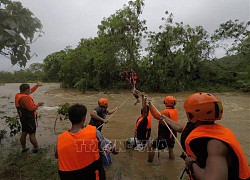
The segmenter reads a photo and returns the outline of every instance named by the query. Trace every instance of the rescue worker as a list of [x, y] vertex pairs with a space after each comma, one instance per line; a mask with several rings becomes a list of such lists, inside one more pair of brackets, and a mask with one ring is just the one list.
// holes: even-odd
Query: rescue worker
[[29, 133], [29, 135], [30, 141], [34, 148], [32, 152], [37, 153], [39, 149], [38, 143], [36, 137], [36, 122], [37, 114], [36, 109], [37, 111], [38, 107], [43, 105], [45, 103], [41, 102], [35, 104], [33, 99], [29, 95], [34, 92], [38, 87], [42, 85], [41, 83], [37, 83], [36, 85], [31, 88], [30, 88], [29, 84], [21, 84], [19, 87], [20, 93], [16, 94], [15, 97], [15, 104], [20, 120], [22, 128], [22, 133], [20, 139], [21, 144], [22, 148], [22, 153], [26, 152], [30, 149], [26, 147], [26, 138]]
[[184, 105], [187, 117], [189, 122], [184, 126], [183, 126], [163, 115], [162, 116], [163, 120], [172, 128], [178, 132], [181, 132], [181, 144], [188, 157], [184, 157], [186, 166], [188, 168], [190, 179], [228, 179], [232, 180], [241, 179], [250, 179], [250, 169], [248, 165], [248, 162], [236, 137], [231, 130], [215, 122], [216, 120], [220, 120], [222, 118], [223, 110], [222, 102], [215, 96], [209, 93], [196, 93], [191, 95], [185, 100]]
[[135, 88], [134, 86], [132, 90], [133, 91], [131, 91], [136, 100], [134, 103], [134, 105], [136, 105], [140, 102], [139, 97], [139, 93]]
[[141, 150], [141, 144], [143, 148], [144, 148], [148, 141], [150, 137], [151, 132], [152, 116], [149, 110], [149, 106], [147, 104], [147, 97], [144, 92], [141, 94], [142, 98], [142, 106], [141, 113], [139, 117], [136, 122], [135, 133], [134, 132], [135, 146], [135, 150]]
[[140, 102], [139, 97], [140, 99], [139, 94], [140, 93], [136, 90], [135, 86], [137, 82], [138, 76], [136, 72], [132, 69], [128, 70], [127, 70], [123, 72], [123, 76], [122, 77], [126, 79], [130, 84], [132, 86], [132, 90], [131, 91], [136, 100], [134, 104], [135, 105], [136, 105]]
[[108, 99], [104, 98], [100, 98], [98, 101], [98, 107], [96, 107], [90, 115], [91, 117], [90, 122], [89, 124], [93, 126], [96, 126], [101, 133], [102, 128], [102, 124], [105, 123], [109, 122], [108, 121], [106, 118], [106, 115], [110, 115], [117, 111], [118, 110], [117, 106], [116, 108], [111, 110], [107, 110], [108, 106]]
[[[106, 146], [107, 140], [102, 135], [95, 127], [90, 125], [84, 126], [87, 110], [85, 106], [79, 104], [75, 104], [69, 108], [69, 120], [71, 121], [72, 125], [71, 129], [62, 133], [58, 138], [57, 145], [56, 157], [58, 158], [59, 170], [59, 175], [62, 180], [72, 180], [70, 179], [78, 180], [82, 179], [95, 180], [99, 179], [104, 180], [106, 179], [105, 172], [103, 168], [102, 160], [101, 155], [101, 146]], [[112, 147], [109, 151], [114, 152], [115, 148]]]
[[[169, 152], [169, 157], [170, 159], [174, 159], [175, 157], [173, 149], [175, 144], [175, 140], [172, 134], [167, 127], [163, 124], [159, 122], [158, 129], [158, 137], [153, 141], [151, 149], [148, 154], [148, 162], [152, 162], [155, 154], [154, 151], [157, 147], [158, 150], [162, 150], [166, 148], [168, 148]], [[165, 105], [166, 108], [160, 112], [162, 114], [168, 117], [174, 121], [178, 122], [178, 112], [176, 108], [175, 109], [176, 102], [176, 98], [173, 96], [166, 96], [163, 101]], [[176, 137], [177, 133], [177, 132], [173, 130], [172, 131]]]
[[137, 82], [138, 76], [136, 72], [135, 72], [132, 68], [129, 72], [130, 75], [128, 76], [130, 77], [129, 80], [129, 81], [132, 86], [132, 93], [136, 100], [134, 104], [135, 105], [136, 105], [140, 102], [139, 97], [140, 99], [139, 94], [139, 92], [137, 91], [135, 87]]

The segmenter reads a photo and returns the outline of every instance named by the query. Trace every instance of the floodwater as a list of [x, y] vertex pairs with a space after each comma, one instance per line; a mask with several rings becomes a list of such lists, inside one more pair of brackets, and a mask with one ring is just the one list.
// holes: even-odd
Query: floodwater
[[[162, 179], [175, 180], [179, 178], [184, 168], [184, 162], [179, 156], [182, 150], [176, 142], [175, 149], [176, 159], [170, 160], [167, 152], [160, 152], [159, 157], [157, 152], [153, 163], [147, 163], [147, 152], [140, 152], [132, 150], [125, 150], [123, 143], [127, 138], [133, 137], [135, 122], [138, 117], [140, 112], [141, 104], [134, 105], [135, 100], [129, 91], [123, 91], [118, 93], [104, 92], [106, 93], [92, 92], [87, 92], [83, 94], [75, 90], [68, 90], [60, 89], [60, 84], [52, 83], [45, 83], [31, 95], [35, 102], [44, 102], [44, 106], [40, 107], [38, 111], [39, 115], [37, 133], [37, 138], [40, 146], [53, 147], [56, 142], [58, 134], [70, 128], [70, 124], [68, 120], [57, 120], [54, 132], [54, 126], [57, 113], [58, 105], [66, 103], [80, 103], [85, 105], [88, 109], [87, 118], [85, 124], [89, 123], [90, 117], [90, 113], [97, 105], [98, 98], [104, 97], [109, 99], [109, 109], [119, 107], [119, 110], [109, 118], [109, 122], [104, 125], [102, 132], [105, 137], [115, 142], [121, 151], [117, 156], [112, 155], [112, 166], [106, 170], [107, 174], [107, 179]], [[233, 130], [237, 137], [245, 153], [250, 165], [250, 94], [230, 92], [231, 93], [213, 93], [223, 101], [224, 111], [223, 119], [217, 122]], [[16, 111], [14, 105], [14, 97], [18, 90], [19, 84], [13, 83], [0, 85], [0, 117], [5, 115], [10, 116], [16, 115]], [[183, 107], [183, 103], [186, 97], [193, 92], [172, 93], [177, 99], [177, 103], [176, 107], [179, 112], [179, 122], [185, 125], [186, 119]], [[154, 93], [148, 95], [154, 105], [160, 110], [164, 109], [163, 100], [165, 96], [171, 94], [158, 94]], [[157, 121], [153, 119], [151, 136], [153, 140], [157, 134]], [[11, 138], [4, 138], [0, 147], [7, 147], [11, 142]], [[0, 119], [1, 130], [6, 126], [3, 119]], [[31, 146], [28, 141], [28, 146]]]

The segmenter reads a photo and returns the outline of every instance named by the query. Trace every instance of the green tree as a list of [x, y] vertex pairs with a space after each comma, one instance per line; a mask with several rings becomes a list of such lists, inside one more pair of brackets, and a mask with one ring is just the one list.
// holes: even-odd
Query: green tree
[[[0, 0], [0, 54], [10, 59], [12, 64], [15, 65], [17, 62], [23, 68], [31, 57], [30, 44], [36, 40], [37, 38], [41, 36], [42, 32], [42, 25], [39, 19], [35, 17], [31, 11], [26, 8], [24, 8], [20, 2], [14, 2], [10, 0]], [[39, 35], [35, 38], [36, 33]]]
[[250, 21], [246, 23], [245, 22], [241, 22], [237, 19], [233, 21], [229, 20], [224, 23], [220, 24], [219, 28], [215, 30], [214, 35], [213, 33], [212, 38], [213, 42], [217, 43], [217, 46], [224, 48], [227, 52], [227, 54], [233, 55], [231, 54], [245, 53], [249, 52], [250, 48], [249, 43], [250, 45], [250, 41], [249, 37], [250, 31], [248, 30], [250, 23]]
[[140, 59], [140, 53], [142, 49], [141, 45], [141, 41], [143, 36], [146, 29], [145, 25], [146, 21], [144, 20], [140, 20], [139, 16], [141, 15], [144, 4], [144, 0], [137, 0], [135, 1], [129, 1], [128, 5], [124, 5], [123, 9], [118, 10], [116, 13], [107, 18], [104, 18], [100, 25], [98, 26], [99, 50], [102, 58], [96, 58], [94, 62], [97, 72], [98, 80], [108, 87], [108, 83], [111, 86], [118, 81], [116, 77], [118, 77], [120, 72], [126, 69], [133, 69], [138, 70], [138, 66]]
[[90, 38], [88, 39], [82, 39], [79, 44], [75, 49], [70, 49], [66, 50], [66, 53], [62, 62], [61, 63], [61, 68], [59, 74], [59, 78], [62, 79], [63, 85], [65, 87], [75, 87], [81, 90], [85, 92], [86, 88], [91, 89], [95, 89], [96, 87], [93, 82], [94, 77], [95, 79], [95, 74], [96, 72], [94, 67], [93, 66], [93, 60], [99, 56], [97, 51], [96, 50], [96, 45], [98, 41], [98, 38]]
[[32, 72], [35, 73], [39, 73], [43, 71], [43, 63], [32, 63], [28, 69]]
[[149, 46], [147, 49], [149, 53], [149, 62], [151, 66], [149, 74], [151, 74], [151, 78], [149, 79], [149, 83], [151, 86], [153, 91], [159, 91], [163, 92], [170, 91], [178, 91], [187, 89], [192, 88], [196, 80], [200, 78], [200, 74], [199, 67], [201, 63], [204, 59], [208, 58], [212, 47], [210, 45], [208, 38], [208, 33], [200, 26], [194, 28], [188, 25], [184, 25], [183, 23], [174, 23], [172, 13], [168, 15], [168, 12], [165, 13], [169, 16], [166, 18], [162, 18], [166, 24], [160, 26], [161, 32], [157, 33], [151, 32], [149, 34]]
[[[224, 63], [223, 65], [228, 68], [229, 73], [230, 71], [235, 74], [234, 79], [238, 81], [237, 82], [235, 86], [237, 89], [241, 89], [244, 91], [250, 91], [250, 55], [250, 33], [249, 29], [250, 21], [245, 23], [246, 22], [241, 22], [237, 19], [233, 21], [231, 20], [230, 20], [224, 23], [220, 24], [219, 28], [215, 30], [215, 32], [213, 36], [212, 37], [215, 42], [220, 43], [221, 47], [225, 49], [227, 53], [228, 57], [224, 58], [220, 61], [220, 63]], [[232, 82], [232, 79], [228, 80]], [[235, 56], [232, 55], [237, 55]]]
[[44, 59], [43, 64], [44, 77], [44, 81], [53, 82], [61, 82], [62, 80], [61, 78], [60, 80], [59, 73], [61, 69], [61, 66], [63, 61], [66, 56], [67, 52], [63, 50], [62, 51], [53, 53], [49, 55]]
[[36, 81], [34, 80], [38, 81], [42, 81], [44, 78], [43, 65], [44, 67], [43, 63], [35, 63], [31, 64], [29, 68], [26, 70], [29, 71], [32, 73], [33, 80]]
[[[167, 17], [161, 19], [165, 22], [160, 28], [160, 32], [147, 32], [146, 21], [140, 19], [144, 5], [144, 0], [131, 1], [121, 9], [107, 18], [103, 19], [98, 27], [98, 36], [94, 38], [82, 38], [76, 48], [67, 48], [59, 52], [54, 53], [46, 57], [43, 68], [45, 75], [45, 80], [50, 81], [62, 82], [64, 87], [74, 87], [82, 91], [93, 90], [113, 89], [116, 87], [123, 88], [130, 85], [127, 83], [121, 83], [119, 76], [123, 71], [131, 68], [138, 72], [141, 83], [140, 90], [163, 92], [168, 92], [190, 90], [197, 90], [201, 89], [206, 90], [221, 89], [219, 87], [244, 89], [244, 91], [248, 91], [249, 87], [249, 69], [250, 45], [249, 31], [247, 31], [248, 23], [247, 24], [232, 20], [221, 24], [214, 34], [210, 34], [201, 26], [192, 27], [181, 22], [174, 22], [173, 15], [166, 12]], [[227, 41], [234, 42], [228, 49], [227, 47], [228, 52], [233, 52], [236, 56], [229, 56], [224, 59], [217, 60], [214, 53], [216, 49], [222, 47], [222, 41]], [[141, 42], [142, 38], [148, 38], [149, 45], [147, 49], [148, 55], [144, 57], [141, 56]]]

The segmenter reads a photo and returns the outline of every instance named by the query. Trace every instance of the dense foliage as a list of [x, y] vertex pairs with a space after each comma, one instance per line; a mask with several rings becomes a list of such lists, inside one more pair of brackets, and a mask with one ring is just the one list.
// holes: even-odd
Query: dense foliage
[[[138, 0], [129, 3], [108, 18], [104, 18], [98, 28], [98, 36], [94, 38], [82, 39], [79, 44], [75, 49], [66, 48], [65, 50], [49, 55], [44, 61], [45, 67], [44, 71], [49, 80], [62, 82], [65, 87], [74, 87], [84, 92], [87, 89], [101, 90], [104, 89], [111, 89], [128, 88], [129, 84], [122, 80], [120, 76], [125, 70], [134, 69], [139, 75], [139, 81], [138, 88], [142, 90], [158, 92], [168, 92], [188, 90], [219, 90], [223, 91], [228, 90], [241, 89], [248, 92], [249, 86], [248, 78], [249, 70], [248, 54], [249, 42], [249, 32], [246, 30], [249, 24], [230, 20], [220, 25], [213, 34], [209, 34], [202, 26], [192, 27], [181, 22], [174, 22], [173, 15], [166, 12], [166, 17], [162, 17], [163, 23], [160, 27], [159, 32], [147, 32], [146, 21], [140, 19], [144, 5], [144, 1]], [[219, 60], [215, 58], [214, 51], [218, 48], [223, 48], [228, 52], [228, 56]], [[143, 51], [141, 44], [143, 39], [148, 41], [148, 46], [145, 51], [147, 55], [143, 57], [141, 52]], [[234, 42], [229, 44], [226, 42]]]
[[[20, 2], [16, 2], [9, 0], [0, 0], [0, 54], [10, 59], [12, 64], [15, 65], [17, 62], [23, 68], [31, 57], [30, 44], [36, 40], [36, 38], [41, 36], [42, 30], [42, 25], [39, 19], [38, 19], [26, 8], [24, 8]], [[34, 36], [37, 34], [37, 37]]]
[[6, 130], [8, 127], [10, 136], [14, 136], [18, 134], [21, 130], [21, 126], [18, 119], [19, 119], [18, 116], [11, 117], [7, 116], [3, 116], [2, 118], [1, 116], [1, 119], [5, 119], [5, 123], [7, 124], [6, 127], [0, 129], [0, 143], [1, 141], [4, 137], [7, 132]]
[[[140, 19], [143, 12], [144, 0], [135, 0], [130, 2], [115, 13], [108, 17], [103, 19], [98, 27], [97, 37], [81, 39], [77, 47], [73, 48], [67, 47], [63, 50], [54, 53], [47, 56], [44, 60], [42, 75], [43, 81], [52, 82], [62, 82], [63, 87], [74, 87], [83, 92], [87, 90], [122, 89], [129, 88], [130, 84], [125, 81], [122, 77], [123, 72], [130, 69], [135, 70], [139, 76], [137, 87], [139, 90], [158, 92], [173, 92], [189, 90], [212, 90], [225, 91], [239, 89], [243, 91], [250, 91], [250, 77], [250, 34], [248, 30], [249, 23], [240, 22], [237, 20], [230, 20], [222, 24], [211, 34], [206, 31], [202, 26], [192, 27], [181, 22], [175, 22], [172, 14], [166, 11], [165, 15], [162, 19], [163, 23], [159, 28], [159, 32], [147, 32], [146, 20]], [[217, 59], [214, 52], [219, 49], [223, 49], [227, 52], [227, 56], [221, 59]], [[144, 50], [142, 44], [146, 43], [148, 44]], [[25, 81], [29, 81], [28, 77], [24, 77]]]
[[32, 82], [36, 82], [41, 81], [44, 79], [43, 64], [39, 63], [32, 63], [29, 68], [20, 70], [18, 71], [12, 72], [0, 71], [0, 84], [3, 83], [19, 83]]

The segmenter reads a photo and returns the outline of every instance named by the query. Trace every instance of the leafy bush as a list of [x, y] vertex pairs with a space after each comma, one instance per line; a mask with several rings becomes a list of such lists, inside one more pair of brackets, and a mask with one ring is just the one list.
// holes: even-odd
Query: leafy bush
[[[59, 109], [57, 110], [57, 114], [54, 124], [54, 132], [56, 132], [56, 125], [58, 117], [61, 119], [59, 120], [68, 119], [68, 116], [70, 105], [69, 103], [65, 103], [60, 105], [59, 104]], [[62, 117], [63, 115], [63, 119]]]
[[65, 103], [60, 105], [59, 104], [59, 109], [57, 111], [58, 116], [59, 115], [63, 115], [65, 120], [66, 119], [68, 118], [68, 113], [70, 105], [69, 103]]
[[11, 117], [7, 116], [3, 116], [2, 118], [1, 116], [1, 119], [5, 119], [5, 121], [7, 124], [7, 125], [4, 129], [0, 130], [0, 142], [4, 137], [7, 132], [6, 129], [8, 126], [10, 130], [10, 135], [11, 137], [16, 135], [17, 134], [21, 131], [21, 126], [18, 119], [19, 119], [18, 116]]

